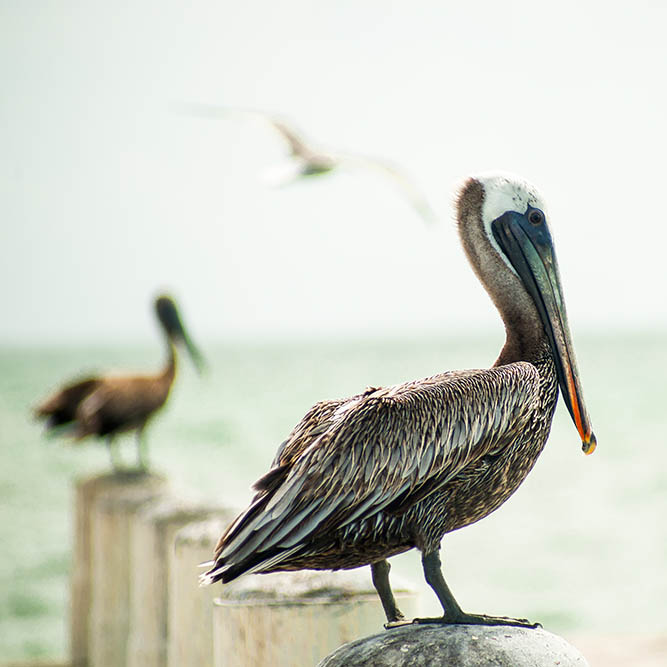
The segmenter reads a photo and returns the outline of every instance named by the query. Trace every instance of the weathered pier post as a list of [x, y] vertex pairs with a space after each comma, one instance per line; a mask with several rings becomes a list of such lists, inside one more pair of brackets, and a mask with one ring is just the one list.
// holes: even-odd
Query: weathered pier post
[[[270, 665], [274, 667], [288, 667], [314, 665], [337, 646], [382, 628], [386, 619], [377, 595], [371, 584], [369, 571], [321, 572], [302, 571], [251, 576], [241, 579], [237, 587], [224, 598], [215, 599], [213, 616], [214, 667], [254, 667], [258, 665]], [[399, 584], [394, 586], [397, 602], [405, 613], [414, 615], [418, 596]]]
[[[169, 622], [169, 608], [172, 602], [169, 598], [169, 557], [174, 548], [174, 539], [177, 532], [187, 524], [209, 517], [220, 510], [190, 503], [177, 498], [167, 497], [157, 500], [137, 514], [132, 527], [132, 568], [130, 582], [130, 631], [128, 643], [127, 667], [166, 667], [168, 638], [170, 633]], [[193, 586], [197, 586], [197, 568], [193, 567], [192, 571], [186, 575]]]
[[[174, 537], [174, 547], [170, 550], [168, 563], [169, 575], [168, 589], [169, 601], [168, 618], [167, 667], [213, 667], [213, 599], [221, 594], [220, 585], [199, 587], [198, 576], [203, 570], [198, 565], [211, 559], [218, 539], [238, 513], [230, 510], [221, 510], [208, 519], [189, 524], [181, 528]], [[234, 584], [229, 585], [224, 592], [232, 591]]]
[[499, 665], [511, 667], [545, 667], [550, 665], [562, 667], [588, 667], [588, 663], [581, 653], [562, 638], [540, 628], [534, 629], [508, 626], [434, 625], [408, 625], [359, 639], [340, 647], [319, 663], [318, 667], [420, 667], [424, 665], [431, 667], [484, 667], [488, 665]]
[[75, 483], [74, 508], [73, 560], [70, 587], [70, 648], [73, 667], [87, 667], [89, 660], [89, 627], [91, 586], [91, 509], [95, 496], [113, 479], [114, 475], [102, 475], [79, 480]]
[[75, 488], [75, 527], [71, 598], [71, 650], [73, 667], [122, 667], [125, 663], [125, 651], [128, 632], [130, 553], [130, 526], [133, 515], [164, 492], [167, 482], [160, 476], [127, 472], [103, 474], [79, 481]]

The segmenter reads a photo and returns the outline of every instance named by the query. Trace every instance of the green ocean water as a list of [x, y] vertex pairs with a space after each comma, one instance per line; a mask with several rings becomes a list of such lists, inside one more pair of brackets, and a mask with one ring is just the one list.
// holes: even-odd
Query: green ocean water
[[[586, 458], [564, 405], [559, 406], [548, 446], [524, 485], [499, 511], [475, 525], [445, 537], [442, 554], [446, 578], [464, 610], [527, 617], [558, 633], [667, 632], [667, 333], [601, 337], [577, 337], [576, 346], [586, 399], [599, 444], [596, 454]], [[202, 345], [210, 361], [208, 373], [200, 379], [184, 361], [169, 403], [147, 433], [153, 468], [168, 475], [179, 494], [242, 506], [250, 496], [249, 485], [265, 471], [278, 444], [315, 400], [346, 396], [371, 385], [391, 384], [451, 369], [489, 366], [494, 360], [501, 342], [490, 338], [452, 338], [362, 342], [312, 342]], [[45, 440], [29, 409], [62, 381], [87, 371], [118, 369], [149, 371], [163, 363], [160, 346], [0, 348], [0, 659], [67, 656], [72, 484], [77, 477], [108, 469], [107, 449], [99, 445], [68, 446], [61, 441]], [[438, 613], [436, 599], [423, 583], [417, 552], [395, 558], [393, 574], [423, 590], [424, 613]], [[132, 435], [123, 439], [123, 455], [130, 463], [135, 455]]]

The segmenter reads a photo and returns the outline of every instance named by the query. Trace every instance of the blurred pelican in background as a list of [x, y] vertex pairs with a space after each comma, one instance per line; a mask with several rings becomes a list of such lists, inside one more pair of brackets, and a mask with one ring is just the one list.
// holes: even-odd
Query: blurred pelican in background
[[229, 108], [221, 106], [195, 103], [188, 103], [177, 106], [179, 112], [189, 115], [207, 118], [221, 118], [246, 117], [266, 123], [276, 131], [287, 144], [289, 151], [289, 161], [273, 166], [263, 173], [263, 180], [270, 185], [280, 186], [290, 184], [307, 177], [324, 175], [343, 168], [371, 170], [390, 180], [400, 191], [420, 217], [428, 223], [436, 221], [436, 215], [426, 197], [413, 181], [401, 168], [386, 159], [315, 148], [304, 139], [302, 134], [290, 123], [275, 115], [261, 111]]
[[183, 345], [188, 352], [197, 371], [202, 372], [204, 365], [203, 357], [190, 338], [183, 324], [174, 300], [170, 296], [162, 295], [155, 300], [156, 316], [164, 332], [168, 355], [166, 364], [162, 370], [153, 375], [137, 374], [129, 375], [111, 374], [89, 377], [69, 383], [45, 399], [34, 411], [36, 417], [45, 420], [47, 431], [53, 434], [69, 434], [79, 441], [89, 436], [106, 437], [113, 468], [117, 472], [120, 468], [115, 436], [121, 432], [136, 431], [138, 469], [145, 471], [148, 467], [145, 436], [145, 430], [149, 421], [166, 402], [176, 374], [177, 358], [176, 345]]

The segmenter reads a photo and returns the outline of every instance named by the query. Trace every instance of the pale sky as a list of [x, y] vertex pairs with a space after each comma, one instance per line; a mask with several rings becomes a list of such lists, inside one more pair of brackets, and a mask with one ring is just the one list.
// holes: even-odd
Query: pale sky
[[[491, 168], [515, 172], [537, 185], [548, 202], [572, 329], [576, 332], [667, 326], [664, 189], [667, 105], [667, 7], [664, 3], [554, 2], [462, 2], [381, 0], [198, 2], [47, 2], [6, 0], [0, 4], [0, 301], [3, 311], [0, 342], [50, 342], [147, 339], [156, 334], [149, 303], [156, 291], [168, 289], [178, 297], [192, 331], [201, 338], [385, 335], [500, 330], [499, 318], [465, 262], [452, 222], [452, 192], [464, 176]], [[279, 189], [266, 188], [256, 175], [281, 160], [285, 145], [270, 129], [249, 121], [187, 118], [173, 112], [173, 103], [200, 102], [266, 110], [286, 116], [319, 145], [392, 159], [417, 179], [442, 218], [437, 228], [426, 229], [402, 198], [377, 175], [357, 171]]]

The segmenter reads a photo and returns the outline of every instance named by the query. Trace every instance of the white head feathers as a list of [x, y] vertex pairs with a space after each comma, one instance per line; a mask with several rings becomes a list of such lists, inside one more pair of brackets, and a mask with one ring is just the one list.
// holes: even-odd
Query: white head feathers
[[492, 246], [511, 270], [516, 272], [499, 246], [491, 230], [491, 223], [508, 211], [515, 211], [524, 214], [529, 206], [543, 211], [548, 221], [548, 216], [545, 203], [539, 192], [533, 185], [521, 178], [512, 174], [503, 172], [486, 172], [472, 177], [483, 185], [485, 195], [482, 210], [482, 220], [485, 232]]
[[531, 184], [521, 178], [508, 173], [496, 172], [489, 172], [474, 176], [475, 180], [479, 181], [484, 187], [485, 195], [482, 214], [485, 226], [490, 226], [491, 222], [507, 211], [515, 211], [523, 214], [529, 206], [540, 209], [547, 215], [544, 202], [538, 190]]

